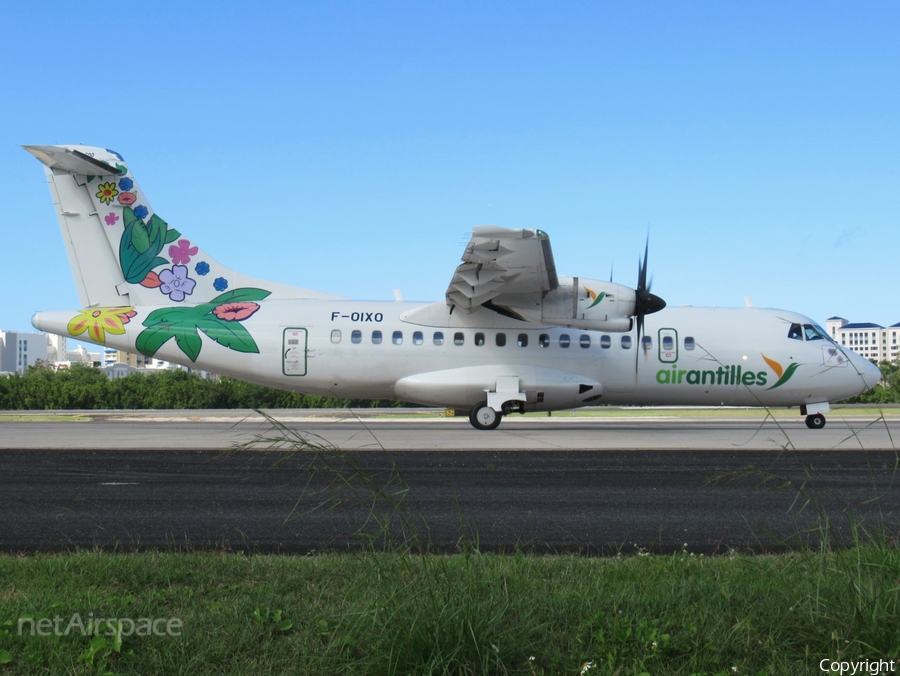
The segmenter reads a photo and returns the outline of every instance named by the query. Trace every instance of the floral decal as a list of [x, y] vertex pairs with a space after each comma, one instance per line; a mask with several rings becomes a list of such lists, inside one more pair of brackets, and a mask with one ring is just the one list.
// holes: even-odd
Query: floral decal
[[158, 274], [158, 278], [161, 283], [159, 287], [162, 293], [168, 295], [171, 300], [176, 302], [180, 302], [184, 300], [186, 294], [190, 296], [195, 286], [195, 281], [187, 277], [188, 272], [186, 266], [180, 265], [175, 265], [170, 269], [165, 269]]
[[220, 292], [224, 291], [228, 288], [228, 284], [227, 280], [221, 277], [217, 277], [214, 281], [213, 285], [215, 290]]
[[118, 186], [121, 191], [131, 191], [134, 187], [134, 183], [132, 179], [127, 177], [119, 180]]
[[140, 219], [144, 219], [148, 217], [149, 211], [147, 207], [142, 205], [138, 205], [140, 206], [135, 207], [134, 212], [135, 216]]
[[127, 192], [123, 192], [118, 195], [117, 200], [120, 204], [127, 206], [134, 204], [137, 199], [136, 193]]
[[235, 351], [247, 353], [260, 353], [257, 344], [245, 327], [240, 323], [255, 313], [260, 307], [257, 302], [269, 296], [271, 292], [257, 288], [240, 288], [221, 294], [209, 302], [194, 306], [161, 308], [151, 312], [143, 323], [146, 328], [138, 335], [135, 345], [136, 349], [146, 356], [153, 357], [164, 344], [174, 338], [179, 349], [193, 362], [197, 360], [202, 348], [201, 332], [217, 343]]
[[238, 303], [227, 303], [214, 308], [213, 313], [220, 319], [227, 321], [242, 321], [256, 312], [260, 307], [257, 303], [251, 302], [240, 302]]
[[156, 272], [152, 271], [146, 274], [148, 275], [140, 282], [140, 285], [149, 288], [157, 288], [161, 286], [162, 282]]
[[145, 206], [133, 210], [126, 206], [123, 211], [125, 229], [120, 240], [119, 253], [120, 266], [126, 281], [133, 284], [141, 284], [148, 276], [153, 269], [162, 265], [168, 265], [169, 261], [159, 256], [165, 244], [175, 240], [181, 235], [178, 231], [169, 228], [166, 222], [154, 214], [145, 224], [138, 212], [141, 208], [146, 216], [147, 210]]
[[137, 314], [133, 307], [116, 307], [112, 308], [87, 309], [79, 311], [79, 314], [68, 323], [67, 330], [72, 337], [88, 332], [91, 341], [105, 345], [106, 332], [115, 335], [123, 335], [126, 331], [124, 325], [130, 322], [131, 318]]
[[176, 245], [172, 244], [169, 248], [169, 255], [172, 259], [172, 263], [185, 265], [190, 262], [191, 256], [198, 254], [198, 247], [194, 246], [192, 248], [190, 241], [186, 239], [179, 239]]
[[119, 192], [116, 188], [116, 184], [111, 182], [98, 185], [98, 191], [95, 196], [104, 204], [110, 204]]
[[110, 226], [114, 225], [115, 223], [119, 221], [119, 216], [113, 212], [111, 212], [104, 217], [105, 223]]
[[195, 267], [195, 272], [200, 276], [204, 276], [208, 274], [210, 270], [210, 267], [208, 263], [204, 261], [200, 261], [202, 262], [197, 263]]

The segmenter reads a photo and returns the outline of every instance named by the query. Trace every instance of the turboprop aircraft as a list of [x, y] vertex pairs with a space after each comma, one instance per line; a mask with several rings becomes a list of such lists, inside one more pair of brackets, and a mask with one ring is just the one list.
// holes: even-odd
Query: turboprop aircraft
[[871, 362], [835, 343], [813, 320], [798, 313], [772, 309], [697, 307], [669, 308], [647, 285], [647, 249], [639, 266], [637, 287], [557, 274], [548, 235], [542, 231], [476, 226], [442, 301], [430, 303], [359, 301], [248, 277], [221, 264], [153, 210], [121, 155], [108, 149], [78, 145], [30, 146], [24, 148], [43, 163], [83, 308], [34, 314], [32, 323], [38, 329], [279, 388], [339, 397], [397, 399], [415, 403], [469, 410], [471, 424], [482, 431], [497, 428], [503, 415], [605, 404], [652, 405], [797, 406], [810, 428], [823, 428], [830, 402], [856, 395], [877, 384], [882, 374]]

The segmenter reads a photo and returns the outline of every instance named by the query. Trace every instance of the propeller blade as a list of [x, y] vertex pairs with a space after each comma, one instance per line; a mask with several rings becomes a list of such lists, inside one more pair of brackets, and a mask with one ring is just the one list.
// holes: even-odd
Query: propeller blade
[[635, 323], [636, 331], [635, 360], [635, 379], [637, 383], [640, 351], [643, 347], [642, 340], [644, 330], [645, 316], [661, 310], [666, 306], [665, 300], [649, 292], [652, 285], [652, 276], [649, 285], [647, 280], [649, 249], [649, 236], [648, 234], [643, 259], [639, 261], [638, 283], [635, 292]]

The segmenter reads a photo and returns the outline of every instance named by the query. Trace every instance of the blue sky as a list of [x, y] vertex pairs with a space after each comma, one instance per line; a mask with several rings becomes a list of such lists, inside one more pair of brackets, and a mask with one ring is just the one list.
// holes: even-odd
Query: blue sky
[[541, 228], [550, 234], [559, 273], [618, 281], [633, 286], [648, 230], [653, 291], [672, 304], [741, 306], [748, 295], [756, 306], [798, 310], [821, 322], [833, 315], [886, 325], [900, 321], [896, 289], [900, 201], [900, 4], [893, 2], [686, 2], [470, 2], [213, 3], [181, 2], [86, 4], [55, 1], [5, 4], [0, 11], [0, 160], [3, 248], [1, 329], [28, 330], [34, 311], [76, 308], [79, 304], [41, 167], [19, 144], [85, 143], [114, 149], [124, 156], [157, 213], [223, 263], [255, 276], [362, 299], [392, 299], [395, 287], [409, 300], [441, 300], [473, 225]]

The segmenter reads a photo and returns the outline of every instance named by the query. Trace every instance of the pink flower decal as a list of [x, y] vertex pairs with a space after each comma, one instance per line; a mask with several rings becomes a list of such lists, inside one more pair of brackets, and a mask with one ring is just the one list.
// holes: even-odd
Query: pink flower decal
[[174, 264], [180, 264], [185, 265], [190, 262], [190, 258], [198, 253], [198, 247], [194, 246], [192, 248], [188, 239], [180, 239], [177, 243], [170, 246], [169, 249], [169, 254]]
[[135, 193], [123, 192], [118, 195], [117, 200], [120, 203], [127, 206], [136, 203], [137, 198]]
[[105, 223], [110, 226], [114, 225], [119, 219], [119, 216], [112, 212], [108, 213], [104, 218]]
[[251, 302], [239, 302], [237, 303], [228, 303], [216, 307], [213, 311], [217, 318], [227, 321], [243, 321], [255, 313], [260, 307], [257, 303]]

